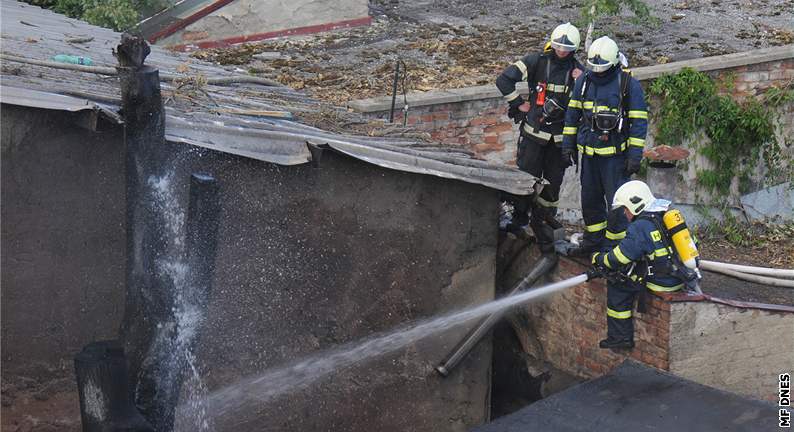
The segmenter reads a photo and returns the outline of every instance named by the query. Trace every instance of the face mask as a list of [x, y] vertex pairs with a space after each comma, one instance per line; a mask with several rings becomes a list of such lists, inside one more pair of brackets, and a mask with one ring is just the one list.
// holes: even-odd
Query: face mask
[[564, 115], [565, 110], [552, 98], [547, 98], [543, 106], [543, 116], [547, 123], [562, 120]]

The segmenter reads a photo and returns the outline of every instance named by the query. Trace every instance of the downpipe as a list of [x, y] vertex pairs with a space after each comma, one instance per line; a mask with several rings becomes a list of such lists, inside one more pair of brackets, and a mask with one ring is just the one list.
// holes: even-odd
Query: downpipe
[[[446, 377], [488, 332], [509, 310], [501, 310], [488, 316], [472, 331], [463, 339], [445, 361], [436, 367], [436, 371], [441, 375]], [[535, 266], [526, 277], [513, 287], [505, 298], [508, 298], [530, 287], [542, 276], [550, 271], [556, 262], [556, 260], [543, 255]]]

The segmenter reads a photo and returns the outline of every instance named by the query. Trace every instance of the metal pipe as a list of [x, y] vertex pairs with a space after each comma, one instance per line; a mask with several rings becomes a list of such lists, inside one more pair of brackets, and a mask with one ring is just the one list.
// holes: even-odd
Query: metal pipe
[[790, 288], [794, 288], [794, 280], [780, 279], [762, 276], [740, 272], [724, 268], [719, 266], [715, 266], [707, 264], [704, 266], [701, 260], [700, 266], [703, 270], [726, 275], [742, 280], [766, 285]]
[[393, 88], [391, 106], [389, 118], [389, 122], [393, 124], [394, 117], [394, 113], [396, 101], [397, 90], [400, 68], [400, 62], [401, 61], [397, 60], [396, 65], [394, 79], [393, 84]]
[[710, 268], [719, 268], [757, 275], [777, 277], [780, 278], [794, 278], [794, 269], [781, 269], [761, 267], [725, 263], [706, 260], [700, 260], [700, 266], [707, 270]]
[[[487, 317], [472, 331], [467, 336], [444, 362], [436, 367], [436, 371], [443, 376], [447, 376], [483, 337], [507, 312], [507, 310], [500, 310]], [[525, 278], [515, 285], [506, 297], [511, 296], [531, 286], [543, 275], [550, 271], [557, 261], [547, 256], [542, 256], [538, 262]]]

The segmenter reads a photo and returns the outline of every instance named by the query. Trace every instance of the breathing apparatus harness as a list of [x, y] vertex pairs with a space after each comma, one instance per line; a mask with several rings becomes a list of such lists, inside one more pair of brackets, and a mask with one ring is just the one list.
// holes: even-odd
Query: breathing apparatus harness
[[[543, 55], [546, 61], [545, 76], [544, 81], [537, 84], [534, 91], [535, 103], [536, 106], [542, 107], [542, 111], [533, 132], [537, 133], [541, 124], [548, 125], [559, 123], [564, 121], [565, 110], [555, 98], [546, 95], [550, 73], [552, 60], [549, 56], [554, 54], [547, 50]], [[572, 72], [575, 65], [572, 61], [572, 65], [566, 72], [566, 79], [564, 89], [570, 89]]]
[[[631, 75], [630, 70], [621, 70], [618, 75], [619, 100], [617, 112], [609, 110], [597, 110], [595, 97], [590, 122], [591, 132], [600, 132], [599, 140], [604, 142], [609, 139], [609, 135], [612, 131], [623, 132], [623, 121], [625, 114], [624, 99], [628, 97], [628, 91]], [[587, 73], [581, 91], [581, 100], [585, 100], [585, 95], [590, 79], [589, 73]]]
[[[673, 237], [684, 233], [689, 239], [689, 232], [683, 218], [678, 210], [668, 210], [663, 213], [659, 212], [641, 213], [637, 218], [651, 221], [662, 237], [661, 241], [670, 252], [663, 257], [655, 256], [653, 260], [647, 256], [643, 257], [642, 264], [643, 279], [652, 276], [658, 276], [663, 277], [672, 276], [682, 280], [686, 288], [691, 291], [699, 291], [698, 284], [701, 277], [696, 264], [691, 268], [684, 263], [684, 258], [689, 257], [697, 262], [697, 252], [695, 248], [694, 255], [679, 241], [674, 241]], [[671, 226], [670, 220], [677, 218], [677, 224]]]

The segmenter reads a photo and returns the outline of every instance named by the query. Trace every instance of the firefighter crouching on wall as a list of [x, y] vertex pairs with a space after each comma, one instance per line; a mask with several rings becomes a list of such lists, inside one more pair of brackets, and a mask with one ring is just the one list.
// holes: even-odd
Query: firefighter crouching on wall
[[[529, 222], [533, 230], [542, 253], [553, 253], [553, 230], [549, 223], [556, 224], [556, 215], [560, 188], [566, 166], [561, 164], [562, 131], [565, 118], [565, 112], [574, 80], [582, 74], [584, 68], [574, 57], [573, 53], [578, 49], [580, 42], [579, 30], [568, 22], [556, 27], [543, 51], [530, 54], [506, 68], [496, 80], [496, 84], [509, 105], [508, 116], [521, 126], [517, 154], [517, 165], [521, 170], [548, 181], [539, 194], [532, 197], [511, 197], [515, 207], [512, 224], [507, 229], [514, 232], [523, 228]], [[516, 83], [526, 80], [529, 90], [529, 99], [525, 101], [516, 89]], [[531, 221], [527, 214], [531, 210]]]
[[[670, 201], [655, 198], [646, 184], [635, 179], [624, 184], [615, 193], [612, 208], [622, 212], [631, 221], [625, 237], [613, 248], [607, 252], [599, 252], [592, 255], [593, 268], [591, 275], [605, 275], [613, 282], [607, 284], [607, 338], [599, 342], [599, 348], [634, 348], [633, 304], [639, 293], [643, 294], [645, 289], [656, 292], [668, 292], [677, 291], [687, 286], [692, 289], [700, 277], [697, 271], [697, 249], [679, 211], [670, 209]], [[638, 310], [644, 303], [641, 295]]]
[[574, 164], [578, 157], [577, 152], [582, 154], [581, 169], [581, 198], [583, 218], [586, 226], [583, 242], [574, 255], [586, 256], [597, 250], [605, 250], [625, 236], [626, 219], [621, 212], [609, 212], [608, 208], [618, 187], [630, 179], [631, 175], [639, 171], [646, 136], [648, 114], [643, 91], [638, 81], [620, 67], [618, 45], [608, 37], [601, 37], [593, 42], [588, 51], [587, 62], [588, 71], [577, 80], [568, 106], [563, 133], [562, 156], [563, 164]]

